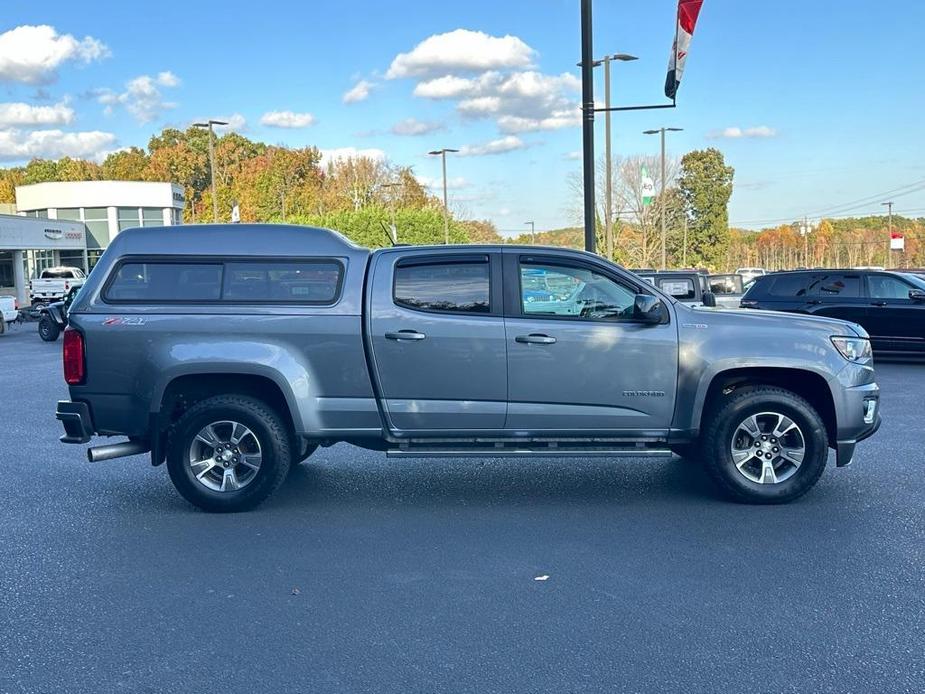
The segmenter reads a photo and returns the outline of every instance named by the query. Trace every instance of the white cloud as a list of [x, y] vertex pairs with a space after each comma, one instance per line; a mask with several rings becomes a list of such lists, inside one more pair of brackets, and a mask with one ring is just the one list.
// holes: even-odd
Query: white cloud
[[230, 115], [214, 117], [214, 120], [224, 121], [226, 125], [217, 125], [213, 128], [218, 132], [237, 132], [246, 130], [247, 126], [246, 118], [241, 114], [236, 112]]
[[503, 133], [518, 133], [545, 130], [552, 130], [580, 125], [581, 114], [573, 95], [581, 90], [580, 80], [571, 74], [549, 75], [536, 71], [522, 71], [505, 75], [496, 71], [488, 71], [474, 78], [466, 78], [449, 75], [421, 82], [415, 87], [414, 94], [422, 98], [458, 100], [457, 109], [462, 116], [472, 118], [493, 118]]
[[719, 131], [714, 131], [708, 134], [708, 138], [715, 139], [725, 138], [730, 139], [753, 138], [768, 138], [775, 137], [777, 133], [776, 129], [763, 125], [746, 128], [736, 127], [728, 127]]
[[165, 100], [159, 88], [174, 88], [181, 82], [172, 72], [161, 72], [155, 77], [148, 75], [141, 75], [128, 81], [123, 92], [117, 93], [109, 89], [97, 90], [97, 101], [107, 107], [104, 111], [107, 115], [111, 114], [115, 106], [121, 105], [140, 123], [144, 124], [156, 120], [166, 110], [176, 108], [176, 103]]
[[568, 152], [563, 155], [563, 158], [570, 161], [581, 160], [583, 156], [582, 150], [574, 150]]
[[511, 135], [484, 143], [464, 146], [460, 149], [459, 156], [480, 156], [501, 154], [523, 149], [528, 146], [521, 139]]
[[0, 131], [0, 160], [11, 161], [27, 160], [36, 157], [55, 159], [63, 157], [88, 158], [99, 160], [113, 148], [117, 138], [114, 134], [100, 131], [74, 132], [65, 132], [58, 129], [26, 131], [12, 129]]
[[361, 102], [367, 99], [375, 85], [367, 80], [359, 80], [353, 87], [343, 94], [342, 101], [347, 104]]
[[[442, 177], [433, 178], [415, 175], [415, 179], [424, 187], [437, 190], [442, 190], [443, 182]], [[447, 182], [447, 188], [450, 190], [456, 190], [468, 188], [471, 185], [469, 181], [463, 177], [448, 177]]]
[[74, 119], [75, 114], [73, 109], [64, 102], [49, 106], [35, 106], [25, 103], [15, 102], [0, 103], [0, 128], [6, 128], [20, 126], [31, 126], [66, 125], [71, 123]]
[[403, 120], [392, 126], [391, 131], [393, 134], [403, 136], [420, 136], [443, 130], [446, 126], [437, 122], [423, 122], [412, 117]]
[[170, 71], [163, 71], [158, 74], [156, 80], [157, 84], [164, 87], [175, 87], [180, 85], [180, 79], [175, 74]]
[[508, 68], [525, 68], [531, 65], [536, 52], [518, 37], [513, 36], [495, 37], [482, 32], [462, 29], [445, 33], [433, 35], [421, 42], [410, 52], [398, 54], [392, 62], [386, 74], [387, 79], [414, 77], [458, 71], [481, 71]]
[[386, 159], [385, 152], [377, 148], [359, 149], [351, 146], [345, 147], [320, 150], [321, 154], [321, 165], [325, 166], [334, 161], [358, 158], [366, 158], [381, 161]]
[[265, 126], [281, 128], [303, 128], [311, 126], [315, 123], [315, 117], [310, 112], [298, 113], [291, 111], [272, 111], [263, 114], [259, 122]]
[[101, 42], [93, 37], [87, 36], [80, 40], [69, 34], [60, 35], [54, 27], [46, 25], [23, 25], [0, 34], [0, 81], [19, 82], [30, 84], [46, 84], [57, 80], [57, 69], [63, 64], [69, 62], [89, 63], [106, 57], [110, 54], [108, 48]]

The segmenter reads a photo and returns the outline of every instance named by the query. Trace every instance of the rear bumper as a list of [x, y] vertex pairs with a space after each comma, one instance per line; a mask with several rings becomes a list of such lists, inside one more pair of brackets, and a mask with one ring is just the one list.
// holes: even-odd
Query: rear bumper
[[94, 432], [94, 429], [88, 405], [82, 402], [64, 401], [58, 401], [56, 411], [56, 419], [62, 422], [65, 432], [59, 440], [64, 443], [84, 444], [89, 442]]

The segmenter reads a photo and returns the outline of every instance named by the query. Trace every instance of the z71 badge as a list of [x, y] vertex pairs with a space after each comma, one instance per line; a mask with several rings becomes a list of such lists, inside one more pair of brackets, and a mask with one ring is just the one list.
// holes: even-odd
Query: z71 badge
[[131, 316], [127, 317], [107, 317], [102, 324], [104, 326], [140, 326], [145, 324], [146, 322], [145, 318], [140, 316], [134, 317]]

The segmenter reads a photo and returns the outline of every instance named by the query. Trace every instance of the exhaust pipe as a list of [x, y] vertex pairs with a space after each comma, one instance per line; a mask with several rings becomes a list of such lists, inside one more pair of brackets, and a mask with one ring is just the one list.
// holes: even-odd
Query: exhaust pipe
[[87, 449], [87, 457], [89, 462], [99, 462], [112, 459], [142, 454], [150, 452], [151, 448], [148, 443], [141, 441], [134, 441], [130, 440], [125, 442], [115, 444], [92, 447]]

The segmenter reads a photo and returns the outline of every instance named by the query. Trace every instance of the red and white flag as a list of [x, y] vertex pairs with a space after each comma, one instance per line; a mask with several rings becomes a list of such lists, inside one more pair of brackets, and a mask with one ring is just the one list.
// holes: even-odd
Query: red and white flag
[[670, 57], [665, 88], [665, 93], [668, 98], [675, 99], [680, 84], [693, 33], [703, 1], [704, 0], [679, 0], [676, 30], [676, 34]]

